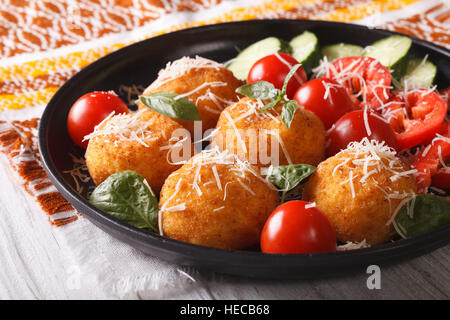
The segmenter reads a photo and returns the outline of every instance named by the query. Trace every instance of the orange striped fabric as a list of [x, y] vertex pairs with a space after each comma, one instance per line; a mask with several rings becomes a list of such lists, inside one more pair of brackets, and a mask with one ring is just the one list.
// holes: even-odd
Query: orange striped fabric
[[[128, 42], [110, 40], [107, 45], [89, 48], [89, 43], [99, 39], [144, 27], [146, 23], [152, 23], [168, 14], [184, 10], [193, 12], [212, 8], [223, 4], [220, 0], [158, 1], [130, 1], [116, 1], [117, 7], [102, 6], [95, 1], [85, 1], [78, 7], [65, 1], [40, 1], [35, 3], [29, 12], [24, 1], [12, 1], [9, 8], [0, 5], [0, 12], [3, 22], [0, 28], [0, 55], [6, 61], [0, 65], [0, 110], [11, 109], [21, 109], [29, 106], [46, 104], [58, 87], [72, 75], [79, 70], [102, 56], [129, 44]], [[313, 19], [350, 22], [370, 16], [404, 8], [418, 1], [414, 0], [272, 0], [244, 7], [237, 7], [208, 19], [199, 14], [202, 19], [176, 24], [147, 33], [143, 32], [139, 39], [147, 38], [158, 34], [195, 26], [231, 21], [265, 18]], [[444, 46], [450, 46], [447, 22], [450, 12], [441, 10], [444, 5], [442, 1], [424, 13], [385, 24], [386, 28], [416, 35]], [[42, 59], [16, 59], [24, 63], [14, 63], [14, 57], [31, 55], [35, 52], [41, 53]], [[431, 17], [436, 10], [442, 11], [438, 17], [428, 18], [426, 25], [419, 16]], [[67, 48], [68, 44], [74, 48], [63, 50], [58, 55], [58, 49]], [[26, 19], [26, 12], [32, 13], [33, 19]], [[68, 19], [69, 13], [77, 13], [72, 18]]]

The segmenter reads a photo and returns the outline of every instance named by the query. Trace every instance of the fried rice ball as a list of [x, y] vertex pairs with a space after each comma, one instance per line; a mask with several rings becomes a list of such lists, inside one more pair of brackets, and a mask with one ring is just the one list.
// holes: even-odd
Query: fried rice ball
[[226, 108], [222, 113], [217, 124], [217, 129], [213, 137], [213, 142], [220, 149], [229, 151], [247, 159], [253, 164], [260, 167], [266, 167], [270, 165], [305, 164], [316, 165], [325, 158], [325, 139], [326, 135], [323, 123], [315, 114], [300, 107], [296, 111], [289, 129], [281, 120], [282, 105], [279, 105], [272, 109], [264, 112], [257, 110], [263, 106], [262, 102], [245, 97], [236, 103]]
[[279, 203], [279, 197], [277, 191], [257, 173], [258, 169], [230, 154], [216, 150], [208, 150], [197, 154], [188, 162], [168, 177], [161, 191], [159, 226], [165, 236], [178, 240], [194, 244], [211, 247], [236, 250], [245, 248], [259, 243], [260, 234], [266, 220]]
[[[233, 76], [233, 73], [222, 65], [214, 61], [197, 56], [196, 59], [185, 57], [168, 64], [159, 74], [157, 79], [144, 91], [143, 96], [162, 91], [171, 92], [178, 94], [189, 94], [185, 96], [196, 105], [201, 117], [202, 125], [202, 133], [207, 130], [215, 127], [220, 114], [224, 108], [238, 100], [238, 94], [234, 91], [244, 83]], [[194, 122], [190, 122], [177, 119], [172, 119], [179, 123], [190, 132], [193, 137], [194, 132]], [[140, 101], [139, 108], [146, 108]]]
[[334, 228], [339, 242], [360, 242], [364, 240], [371, 245], [381, 244], [389, 241], [394, 227], [392, 221], [398, 211], [418, 190], [413, 175], [408, 173], [409, 168], [396, 157], [395, 151], [374, 141], [369, 142], [366, 138], [362, 143], [354, 143], [348, 148], [322, 162], [306, 184], [303, 191], [303, 199], [310, 202], [315, 202], [318, 209], [325, 214]]
[[[186, 156], [188, 160], [193, 149], [192, 144], [187, 139], [187, 145], [174, 146], [170, 138], [177, 138], [177, 132], [186, 132], [183, 127], [169, 118], [148, 110], [142, 110], [135, 113], [116, 115], [102, 122], [90, 136], [88, 147], [85, 154], [86, 162], [89, 172], [95, 184], [98, 185], [112, 174], [127, 170], [132, 170], [142, 175], [155, 193], [159, 192], [167, 176], [181, 166], [172, 162], [172, 154], [181, 157]], [[183, 154], [183, 148], [190, 150]], [[171, 144], [172, 148], [166, 147]]]

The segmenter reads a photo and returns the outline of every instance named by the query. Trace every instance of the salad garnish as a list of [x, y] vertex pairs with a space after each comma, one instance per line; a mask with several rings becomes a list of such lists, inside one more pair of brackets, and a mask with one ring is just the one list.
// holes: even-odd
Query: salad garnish
[[316, 167], [306, 164], [294, 164], [290, 165], [284, 165], [275, 167], [271, 166], [265, 170], [266, 178], [276, 186], [282, 192], [281, 199], [281, 203], [283, 203], [287, 192], [293, 189], [301, 182], [312, 174], [316, 169]]
[[157, 92], [152, 94], [140, 97], [140, 101], [147, 107], [161, 114], [165, 115], [169, 117], [178, 119], [186, 121], [197, 121], [201, 120], [199, 112], [196, 105], [189, 100], [189, 99], [185, 97], [181, 97], [177, 94], [172, 92]]
[[157, 224], [158, 214], [158, 200], [150, 187], [141, 175], [131, 170], [116, 173], [111, 175], [94, 190], [90, 197], [90, 201], [94, 206], [118, 219], [128, 223], [133, 226], [139, 228], [144, 228], [149, 229], [154, 232], [158, 232]]
[[257, 111], [263, 112], [273, 108], [280, 103], [282, 103], [282, 112], [281, 119], [288, 129], [295, 115], [295, 112], [299, 106], [296, 100], [288, 100], [286, 93], [287, 87], [290, 80], [295, 74], [298, 69], [303, 65], [299, 64], [295, 64], [290, 70], [285, 79], [283, 86], [281, 90], [275, 88], [274, 85], [266, 81], [260, 81], [244, 85], [238, 88], [236, 92], [253, 99], [268, 100], [271, 100]]

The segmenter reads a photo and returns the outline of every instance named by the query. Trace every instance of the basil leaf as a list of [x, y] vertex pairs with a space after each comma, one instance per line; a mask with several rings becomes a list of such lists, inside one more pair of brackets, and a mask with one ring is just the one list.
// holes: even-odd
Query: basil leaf
[[[443, 197], [429, 194], [425, 195], [417, 195], [415, 199], [410, 201], [399, 213], [395, 219], [395, 222], [401, 236], [408, 238], [427, 233], [445, 225], [450, 224], [450, 201]], [[413, 200], [414, 202], [414, 207], [412, 215], [412, 219], [408, 214], [407, 206], [411, 207]]]
[[287, 86], [290, 80], [295, 73], [301, 66], [301, 64], [296, 64], [291, 68], [289, 72], [286, 76], [284, 82], [281, 92], [282, 92], [282, 95], [284, 95], [286, 94]]
[[140, 101], [147, 107], [161, 114], [165, 115], [169, 117], [178, 119], [186, 121], [196, 121], [201, 119], [199, 112], [195, 104], [188, 99], [184, 97], [178, 98], [178, 94], [171, 92], [158, 92], [145, 96], [141, 96]]
[[243, 85], [236, 89], [236, 92], [243, 95], [253, 99], [257, 99], [266, 100], [268, 99], [272, 100], [277, 98], [280, 94], [280, 90], [276, 89], [273, 84], [266, 81], [260, 81], [252, 83]]
[[90, 197], [90, 202], [99, 209], [106, 212], [118, 219], [128, 223], [138, 228], [148, 228], [156, 232], [158, 231], [157, 227], [158, 213], [158, 202], [150, 187], [146, 183], [143, 177], [134, 171], [127, 170], [119, 173], [112, 174], [106, 180], [96, 187]]
[[316, 167], [306, 164], [294, 164], [290, 165], [286, 165], [274, 167], [269, 167], [266, 173], [268, 176], [268, 180], [272, 182], [282, 193], [281, 201], [283, 204], [286, 193], [294, 188], [303, 180], [309, 176], [315, 171]]
[[250, 98], [255, 99], [272, 100], [257, 111], [263, 112], [276, 106], [284, 97], [286, 101], [283, 105], [281, 117], [284, 124], [289, 128], [299, 104], [294, 100], [288, 100], [286, 96], [286, 92], [289, 81], [295, 73], [301, 66], [301, 64], [295, 64], [290, 70], [286, 77], [281, 91], [275, 88], [273, 84], [266, 81], [260, 81], [253, 83], [244, 85], [236, 89], [237, 92]]
[[280, 95], [277, 99], [263, 106], [262, 108], [258, 109], [259, 112], [263, 112], [274, 107], [275, 106], [281, 101], [282, 96]]
[[291, 165], [286, 165], [269, 168], [267, 173], [269, 174], [268, 179], [276, 186], [282, 191], [288, 191], [294, 188], [304, 179], [311, 175], [315, 171], [316, 167], [306, 164], [293, 164]]
[[284, 104], [282, 108], [281, 119], [283, 122], [287, 127], [289, 130], [292, 121], [294, 117], [296, 111], [298, 107], [298, 102], [294, 100], [290, 100]]

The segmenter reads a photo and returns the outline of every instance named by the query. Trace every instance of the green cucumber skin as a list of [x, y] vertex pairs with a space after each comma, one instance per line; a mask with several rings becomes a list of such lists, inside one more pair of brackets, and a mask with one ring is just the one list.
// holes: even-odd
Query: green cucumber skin
[[317, 45], [317, 49], [308, 57], [308, 59], [302, 63], [302, 65], [306, 73], [309, 75], [312, 73], [312, 69], [316, 67], [319, 63], [321, 58], [322, 58], [322, 53], [321, 55], [320, 50]]
[[[386, 67], [391, 70], [391, 76], [395, 78], [396, 79], [401, 79], [401, 78], [405, 73], [408, 59], [408, 55], [412, 44], [412, 42], [408, 37], [402, 36], [391, 36], [379, 40], [375, 42], [368, 46], [369, 47], [376, 47], [380, 46], [380, 44], [386, 41], [388, 41], [394, 37], [400, 38], [404, 38], [409, 40], [409, 44], [407, 49], [404, 55], [396, 62], [391, 65], [387, 65]], [[370, 50], [366, 50], [365, 56], [367, 56], [371, 57], [370, 53], [374, 50]]]
[[289, 43], [289, 42], [286, 41], [282, 39], [278, 39], [280, 40], [280, 48], [278, 52], [289, 54], [292, 54], [293, 50]]
[[[334, 44], [326, 46], [322, 48], [321, 52], [323, 56], [327, 56], [329, 62], [331, 62], [336, 59], [344, 57], [353, 56], [363, 56], [363, 51], [364, 51], [363, 47], [358, 46], [356, 45], [344, 43], [336, 43], [338, 44]], [[327, 52], [329, 50], [339, 51], [339, 46], [340, 47], [343, 47], [343, 50], [346, 51], [345, 54], [338, 54], [335, 58], [331, 57], [330, 56]], [[349, 47], [351, 47], [351, 50], [348, 50]], [[352, 53], [350, 54], [347, 53], [351, 51]]]
[[391, 75], [393, 77], [396, 79], [399, 79], [403, 77], [406, 71], [407, 64], [408, 60], [408, 56], [406, 55], [402, 58], [395, 64], [389, 68], [392, 70]]
[[[423, 58], [412, 58], [407, 61], [406, 66], [406, 71], [404, 75], [400, 80], [400, 89], [404, 89], [404, 82], [407, 77], [411, 77], [411, 75], [415, 72], [417, 67], [422, 63]], [[427, 88], [432, 86], [436, 77], [437, 73], [437, 68], [432, 62], [428, 61], [426, 61], [424, 66], [422, 66], [422, 68], [426, 68], [431, 70], [426, 70], [429, 74], [429, 71], [433, 73], [433, 77], [428, 80], [428, 83], [426, 83], [422, 85], [417, 85], [417, 83], [410, 83], [409, 86], [414, 89], [423, 88]]]
[[[239, 79], [244, 81], [247, 80], [248, 72], [244, 77], [244, 74], [241, 74], [242, 66], [243, 65], [239, 65], [236, 70], [236, 66], [237, 66], [243, 62], [239, 62], [239, 58], [243, 56], [241, 55], [250, 47], [261, 41], [267, 40], [267, 39], [271, 38], [275, 38], [278, 40], [279, 44], [279, 48], [274, 52], [269, 53], [267, 54], [272, 54], [278, 52], [280, 52], [290, 54], [292, 53], [292, 49], [289, 44], [289, 43], [284, 40], [274, 37], [267, 37], [251, 44], [241, 51], [235, 58], [237, 61], [229, 63], [226, 67], [232, 71], [234, 73], [235, 77]], [[257, 61], [252, 62], [251, 65], [247, 66], [249, 71], [253, 64], [253, 63]]]
[[[304, 31], [303, 33], [291, 39], [289, 43], [292, 49], [292, 53], [294, 58], [298, 60], [299, 63], [302, 63], [302, 65], [306, 73], [309, 74], [313, 71], [311, 70], [318, 65], [320, 60], [322, 56], [320, 50], [319, 42], [317, 36], [313, 33], [308, 31]], [[306, 34], [307, 34], [310, 36], [314, 37], [316, 42], [314, 47], [309, 56], [308, 56], [301, 61], [295, 55], [295, 49], [296, 45], [295, 44], [297, 40]]]

